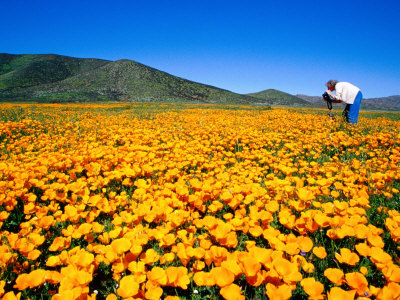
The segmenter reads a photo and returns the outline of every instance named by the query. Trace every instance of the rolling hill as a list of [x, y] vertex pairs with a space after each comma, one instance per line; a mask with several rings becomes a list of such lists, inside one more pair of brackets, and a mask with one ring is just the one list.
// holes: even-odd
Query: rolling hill
[[248, 95], [255, 98], [264, 100], [265, 101], [270, 101], [274, 104], [272, 105], [285, 106], [311, 106], [311, 105], [308, 101], [281, 91], [273, 89], [266, 89], [268, 90], [259, 91], [261, 92], [246, 94]]
[[26, 101], [49, 102], [92, 101], [161, 101], [219, 103], [232, 103], [251, 104], [257, 102], [270, 105], [269, 101], [261, 101], [250, 96], [237, 94], [223, 89], [198, 83], [174, 76], [131, 60], [123, 60], [111, 61], [96, 59], [88, 59], [76, 58], [58, 55], [22, 55], [0, 54], [0, 101]]
[[376, 110], [400, 110], [400, 95], [395, 95], [393, 96], [376, 98], [372, 98], [364, 99], [361, 104], [361, 109]]
[[107, 63], [105, 60], [93, 59], [79, 59], [56, 55], [22, 55], [0, 54], [0, 90], [8, 89], [23, 88], [44, 84], [60, 81], [76, 74], [97, 68]]

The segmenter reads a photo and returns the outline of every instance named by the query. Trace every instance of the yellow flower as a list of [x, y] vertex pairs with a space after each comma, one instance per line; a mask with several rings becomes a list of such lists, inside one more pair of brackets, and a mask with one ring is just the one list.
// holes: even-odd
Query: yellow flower
[[335, 257], [340, 263], [344, 263], [353, 266], [359, 262], [359, 256], [347, 248], [341, 248], [340, 253], [341, 254], [335, 253]]
[[323, 259], [327, 256], [327, 255], [326, 251], [324, 247], [314, 247], [313, 250], [313, 254], [317, 256], [318, 258]]
[[231, 284], [227, 286], [221, 288], [220, 293], [223, 297], [224, 299], [231, 300], [244, 300], [245, 298], [245, 296], [241, 294], [241, 290], [239, 286], [235, 284]]
[[292, 293], [291, 289], [288, 285], [284, 284], [282, 285], [276, 286], [270, 283], [267, 283], [266, 288], [266, 292], [267, 296], [271, 299], [284, 300], [288, 299], [292, 297]]
[[125, 238], [115, 239], [111, 244], [111, 246], [113, 250], [116, 254], [122, 254], [126, 252], [131, 248], [131, 244], [129, 240]]
[[342, 285], [343, 281], [344, 273], [340, 269], [334, 268], [327, 268], [324, 272], [324, 276], [328, 278], [332, 283], [338, 285]]
[[354, 299], [356, 291], [355, 290], [347, 291], [344, 290], [338, 287], [332, 287], [330, 291], [328, 293], [328, 300], [341, 300]]
[[119, 287], [117, 290], [118, 295], [122, 297], [122, 298], [126, 298], [131, 297], [137, 294], [139, 290], [139, 285], [135, 280], [134, 276], [132, 275], [129, 275], [125, 276], [120, 280]]
[[309, 295], [310, 299], [322, 299], [324, 298], [322, 294], [324, 290], [324, 287], [322, 283], [317, 281], [315, 281], [315, 279], [311, 277], [312, 278], [306, 278], [301, 281], [301, 285], [306, 293]]
[[358, 295], [363, 296], [368, 290], [368, 282], [366, 278], [365, 278], [363, 274], [356, 272], [352, 272], [354, 273], [347, 273], [345, 276], [346, 282], [351, 288], [356, 290]]
[[215, 267], [210, 271], [210, 275], [213, 276], [215, 284], [222, 288], [231, 284], [232, 284], [235, 278], [234, 274], [229, 270], [223, 267]]

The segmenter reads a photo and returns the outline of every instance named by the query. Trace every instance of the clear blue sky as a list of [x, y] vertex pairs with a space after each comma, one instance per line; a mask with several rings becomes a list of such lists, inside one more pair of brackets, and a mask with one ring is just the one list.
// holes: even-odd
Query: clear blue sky
[[0, 0], [0, 53], [24, 54], [31, 53], [39, 54], [50, 53], [86, 58], [97, 58], [113, 60], [131, 59], [174, 75], [198, 82], [212, 85], [239, 93], [250, 93], [272, 88], [295, 94], [322, 95], [325, 81], [332, 79], [351, 82], [361, 88], [365, 98], [395, 95], [400, 94], [400, 1], [373, 0], [293, 1], [248, 1], [170, 0], [111, 1], [95, 0], [64, 1], [48, 0]]

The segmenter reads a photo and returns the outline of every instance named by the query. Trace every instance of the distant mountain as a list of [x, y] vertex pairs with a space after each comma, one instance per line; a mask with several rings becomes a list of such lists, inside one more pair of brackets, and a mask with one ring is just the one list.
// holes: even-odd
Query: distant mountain
[[261, 101], [250, 96], [237, 94], [223, 89], [198, 83], [177, 77], [131, 60], [123, 60], [113, 61], [94, 59], [86, 59], [55, 55], [22, 55], [0, 54], [0, 101], [28, 101], [51, 102], [86, 101], [169, 101], [199, 102], [212, 103], [235, 103], [250, 104], [258, 102], [269, 105], [269, 101]]
[[308, 101], [281, 91], [273, 89], [269, 89], [254, 93], [246, 94], [250, 96], [267, 101], [271, 101], [272, 105], [287, 106], [309, 106], [311, 105]]
[[[394, 96], [375, 98], [371, 98], [363, 99], [361, 103], [361, 109], [368, 110], [400, 110], [400, 95], [394, 95]], [[310, 96], [298, 94], [297, 97], [302, 99], [306, 101], [315, 106], [325, 106], [325, 102], [323, 101], [322, 96]], [[340, 105], [344, 107], [344, 104], [334, 104], [336, 105]]]
[[400, 110], [400, 95], [395, 95], [393, 96], [377, 98], [371, 98], [362, 100], [361, 104], [361, 108], [363, 109], [376, 110]]
[[322, 97], [323, 96], [309, 96], [301, 94], [296, 94], [295, 96], [306, 101], [311, 104], [316, 106], [324, 104]]

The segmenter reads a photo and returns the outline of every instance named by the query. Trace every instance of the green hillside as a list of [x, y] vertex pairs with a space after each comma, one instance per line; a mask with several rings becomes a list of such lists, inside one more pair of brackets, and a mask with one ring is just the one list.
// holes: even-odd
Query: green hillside
[[108, 61], [95, 59], [80, 59], [56, 55], [22, 55], [0, 54], [0, 89], [9, 89], [29, 87], [44, 84], [60, 81], [76, 74], [97, 68], [108, 63]]
[[260, 99], [267, 101], [273, 105], [286, 106], [308, 106], [312, 105], [308, 102], [295, 96], [289, 94], [284, 92], [273, 89], [268, 89], [256, 93], [252, 93], [248, 94], [247, 95]]
[[0, 101], [28, 101], [51, 102], [84, 101], [179, 101], [190, 102], [221, 103], [236, 103], [249, 104], [260, 101], [248, 95], [240, 95], [229, 91], [183, 79], [144, 65], [131, 60], [108, 61], [95, 59], [85, 59], [54, 55], [22, 55], [0, 54]]

